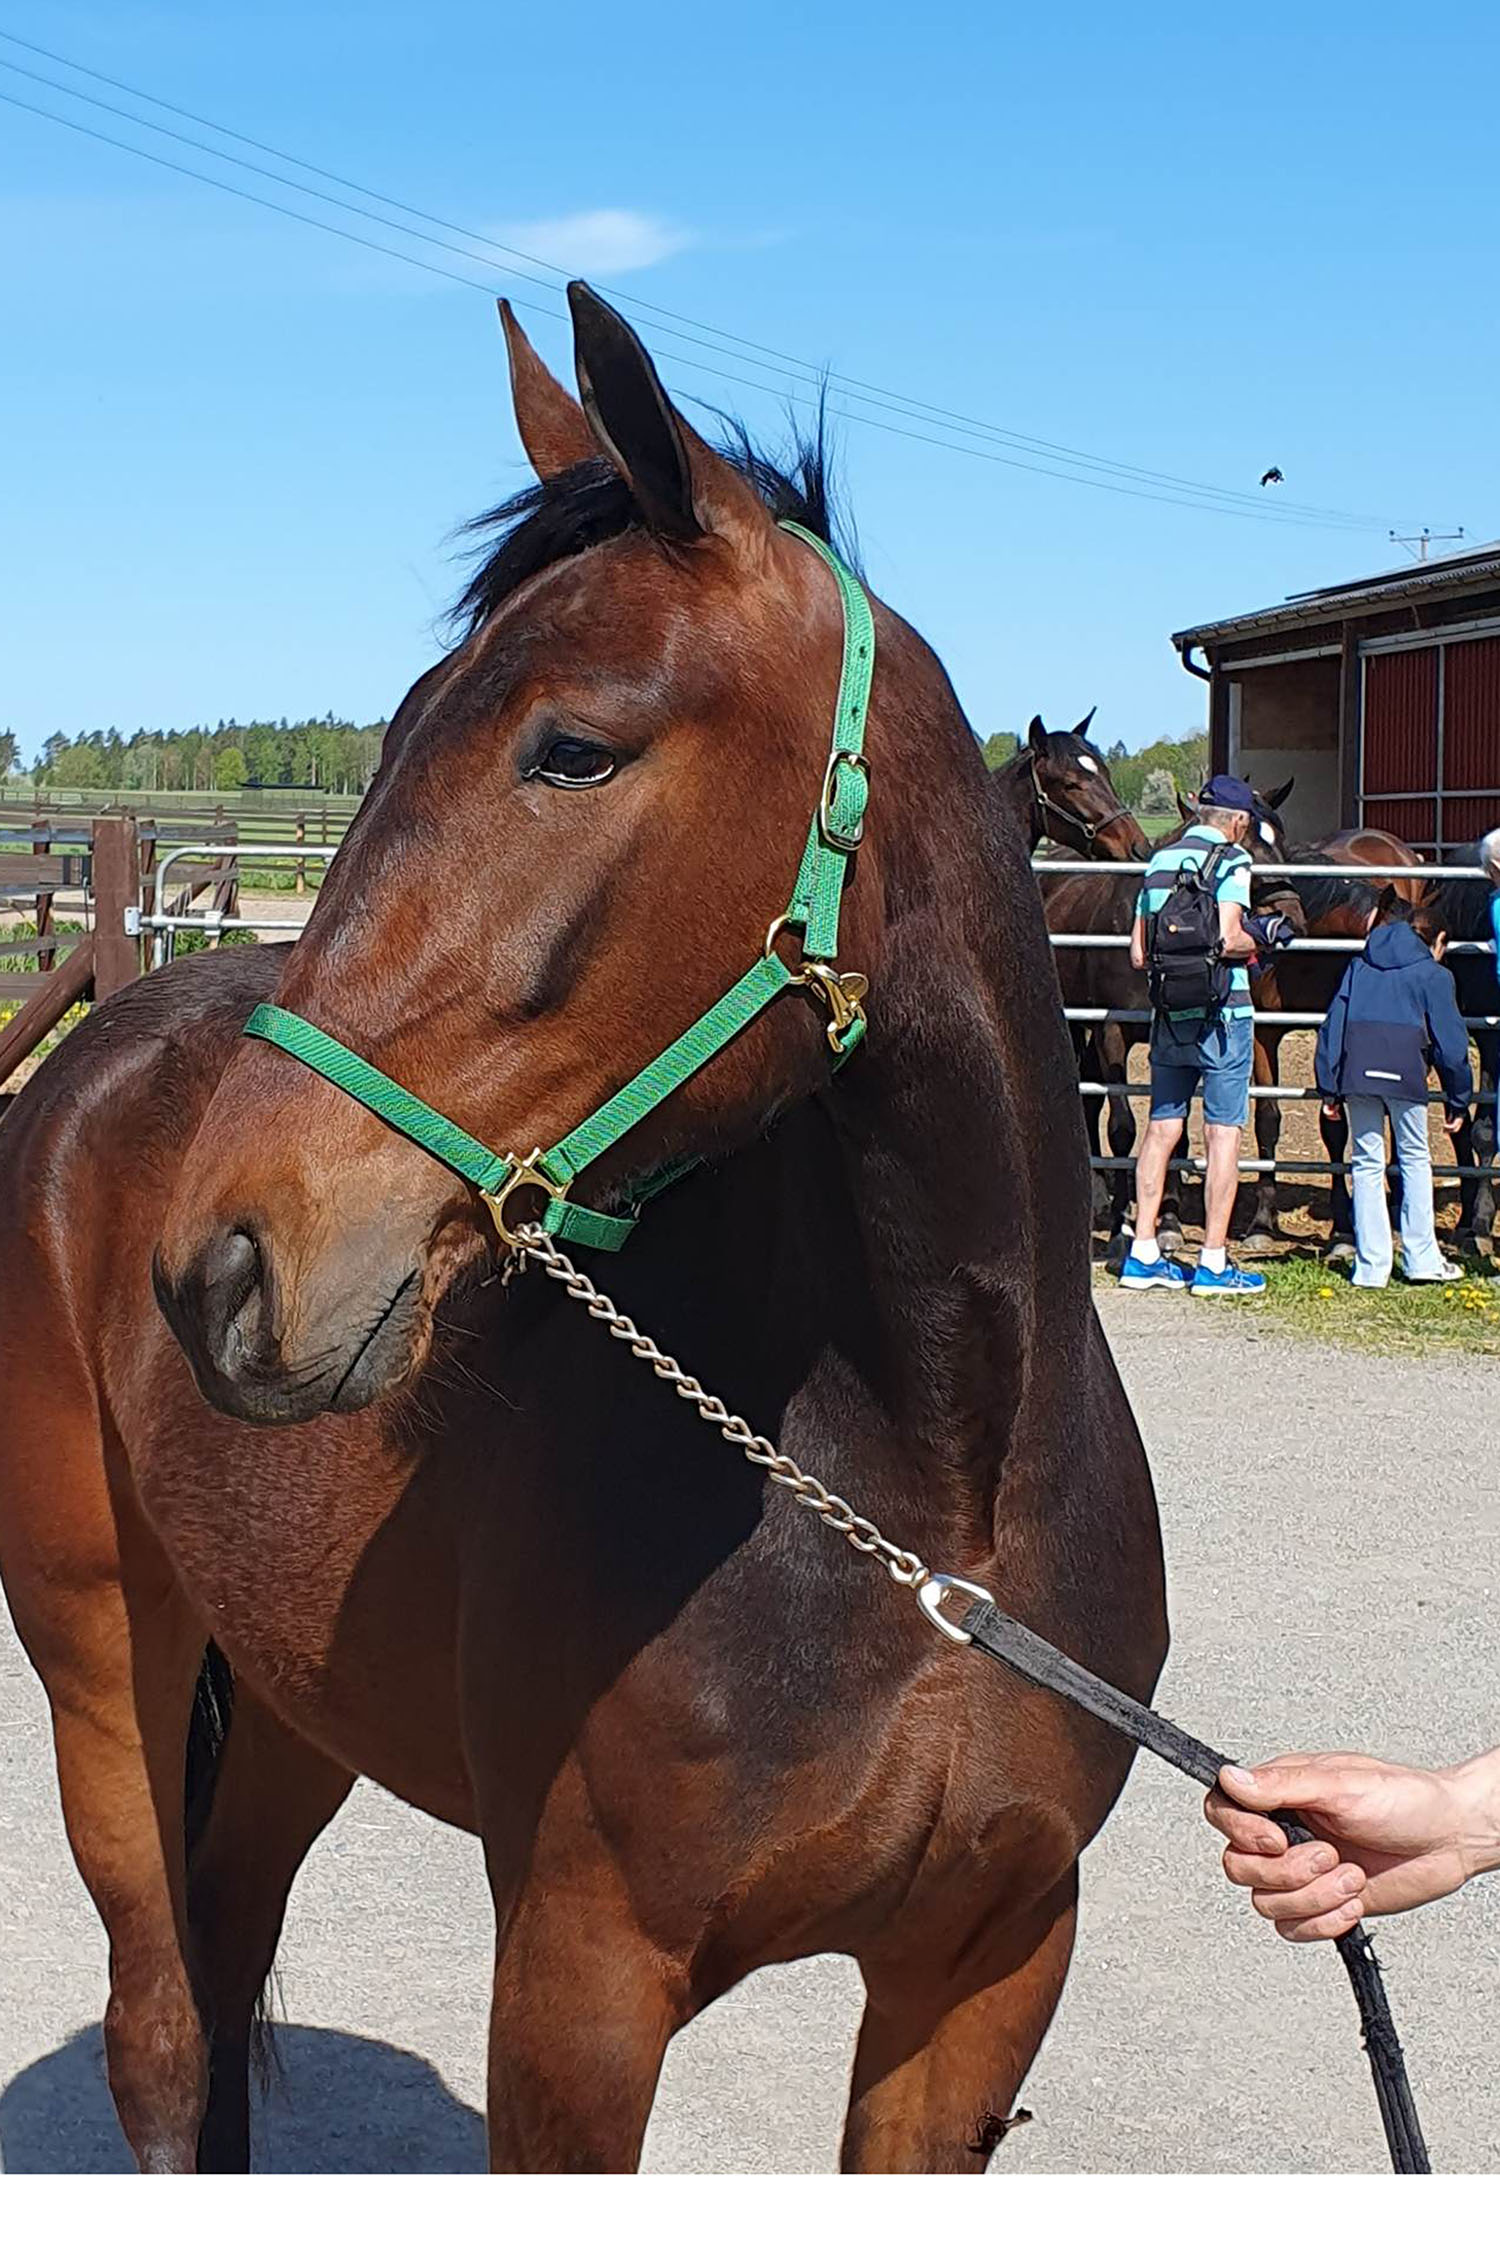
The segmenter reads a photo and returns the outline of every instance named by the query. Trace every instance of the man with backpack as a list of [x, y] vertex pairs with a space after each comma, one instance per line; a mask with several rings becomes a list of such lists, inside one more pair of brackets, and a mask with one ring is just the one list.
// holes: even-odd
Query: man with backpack
[[1467, 1029], [1458, 1010], [1452, 976], [1441, 964], [1442, 937], [1431, 950], [1412, 925], [1413, 908], [1389, 886], [1381, 897], [1364, 951], [1351, 960], [1318, 1037], [1315, 1074], [1327, 1108], [1343, 1102], [1353, 1141], [1353, 1206], [1357, 1257], [1352, 1279], [1356, 1287], [1385, 1288], [1393, 1266], [1393, 1246], [1386, 1192], [1386, 1127], [1388, 1115], [1401, 1175], [1403, 1277], [1411, 1283], [1456, 1281], [1462, 1270], [1442, 1256], [1436, 1239], [1427, 1104], [1429, 1062], [1436, 1066], [1444, 1094], [1449, 1132], [1462, 1128], [1473, 1090]]
[[[1135, 1238], [1120, 1273], [1121, 1286], [1133, 1290], [1190, 1288], [1196, 1296], [1242, 1299], [1264, 1292], [1264, 1278], [1238, 1269], [1228, 1258], [1227, 1237], [1237, 1186], [1241, 1137], [1248, 1115], [1254, 1043], [1249, 968], [1260, 947], [1284, 944], [1293, 932], [1285, 915], [1251, 916], [1250, 856], [1242, 847], [1256, 809], [1250, 785], [1235, 776], [1212, 777], [1198, 799], [1199, 816], [1178, 840], [1159, 849], [1147, 865], [1131, 940], [1131, 963], [1148, 974], [1152, 1008], [1150, 1118], [1137, 1159]], [[1155, 1235], [1169, 1165], [1198, 1086], [1202, 1085], [1207, 1157], [1204, 1242], [1194, 1273], [1162, 1256]]]

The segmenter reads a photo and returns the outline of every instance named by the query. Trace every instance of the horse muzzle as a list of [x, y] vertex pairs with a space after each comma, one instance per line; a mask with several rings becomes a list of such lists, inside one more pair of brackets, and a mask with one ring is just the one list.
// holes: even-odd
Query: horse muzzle
[[152, 1269], [158, 1306], [188, 1360], [203, 1398], [219, 1411], [259, 1425], [297, 1423], [324, 1412], [354, 1413], [394, 1387], [416, 1366], [428, 1332], [419, 1267], [407, 1264], [392, 1270], [371, 1270], [372, 1262], [346, 1257], [321, 1276], [316, 1307], [280, 1284], [271, 1240], [249, 1220], [216, 1228], [182, 1260], [170, 1262], [159, 1249]]

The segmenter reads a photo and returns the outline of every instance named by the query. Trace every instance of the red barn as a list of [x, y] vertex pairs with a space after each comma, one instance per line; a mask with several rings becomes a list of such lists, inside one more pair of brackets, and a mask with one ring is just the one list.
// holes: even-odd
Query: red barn
[[1172, 634], [1183, 665], [1209, 681], [1212, 769], [1248, 775], [1262, 790], [1293, 778], [1297, 784], [1285, 810], [1293, 837], [1310, 838], [1364, 822], [1388, 830], [1433, 857], [1500, 825], [1500, 545], [1489, 545], [1292, 598], [1276, 606]]

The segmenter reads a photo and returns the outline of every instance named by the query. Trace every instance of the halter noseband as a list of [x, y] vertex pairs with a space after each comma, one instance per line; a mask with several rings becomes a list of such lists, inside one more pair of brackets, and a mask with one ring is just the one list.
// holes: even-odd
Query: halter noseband
[[[568, 1199], [578, 1176], [711, 1060], [776, 999], [794, 987], [808, 994], [827, 1011], [826, 1034], [838, 1069], [866, 1033], [866, 977], [835, 967], [843, 886], [862, 839], [869, 792], [869, 769], [863, 746], [875, 661], [874, 621], [865, 589], [823, 541], [798, 524], [780, 526], [816, 551], [832, 572], [840, 593], [843, 621], [842, 663], [829, 756], [789, 905], [770, 925], [759, 960], [678, 1038], [553, 1147], [522, 1158], [496, 1152], [307, 1019], [271, 1003], [255, 1007], [243, 1030], [293, 1055], [472, 1185], [487, 1205], [502, 1241], [514, 1248], [517, 1235], [505, 1209], [517, 1189], [532, 1187], [548, 1198], [541, 1225], [551, 1237], [597, 1249], [618, 1250], [634, 1228], [636, 1218], [595, 1211]], [[637, 1191], [637, 1206], [692, 1168], [691, 1157], [657, 1170]], [[792, 967], [777, 950], [784, 933], [797, 939], [801, 955]]]

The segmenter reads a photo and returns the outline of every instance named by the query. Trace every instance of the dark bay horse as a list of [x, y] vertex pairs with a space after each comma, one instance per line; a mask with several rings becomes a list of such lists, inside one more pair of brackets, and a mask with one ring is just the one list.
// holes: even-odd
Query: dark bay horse
[[[580, 407], [507, 323], [517, 420], [540, 485], [493, 514], [457, 648], [413, 686], [390, 725], [376, 777], [298, 943], [184, 959], [99, 1006], [20, 1093], [0, 1134], [0, 1561], [18, 1627], [50, 1696], [67, 1833], [109, 1936], [108, 2074], [128, 2141], [146, 2169], [243, 2166], [250, 2025], [297, 1867], [360, 1773], [482, 1838], [497, 1927], [487, 2114], [496, 2169], [632, 2168], [671, 2034], [758, 1965], [833, 1949], [857, 1958], [867, 1990], [842, 2159], [850, 2170], [980, 2171], [1057, 2004], [1072, 1946], [1080, 1854], [1116, 1799], [1130, 1753], [1099, 1725], [940, 1640], [908, 1592], [792, 1506], [542, 1277], [501, 1286], [489, 1211], [455, 1175], [287, 1053], [240, 1036], [251, 1007], [274, 996], [499, 1149], [546, 1145], [663, 1048], [759, 956], [819, 798], [840, 671], [841, 607], [831, 570], [775, 519], [829, 531], [817, 460], [792, 479], [710, 450], [670, 405], [641, 343], [609, 307], [573, 289]], [[588, 1176], [589, 1202], [611, 1204], [666, 1156], [708, 1159], [652, 1207], [606, 1276], [621, 1303], [753, 1423], [935, 1565], [987, 1580], [1038, 1629], [1137, 1696], [1149, 1696], [1167, 1645], [1158, 1528], [1147, 1462], [1089, 1295], [1087, 1171], [1072, 1064], [1024, 837], [992, 818], [971, 731], [931, 650], [877, 603], [869, 823], [845, 904], [843, 953], [871, 978], [869, 1037], [838, 1074], [811, 991], [787, 994]]]
[[1071, 857], [1118, 861], [1146, 857], [1150, 849], [1135, 817], [1120, 803], [1104, 759], [1087, 738], [1093, 710], [1069, 733], [1048, 730], [1039, 715], [1032, 718], [1025, 745], [997, 771], [990, 786], [1028, 835], [1032, 852], [1046, 844]]
[[[1043, 882], [1044, 910], [1050, 932], [1126, 938], [1132, 926], [1140, 887], [1126, 878], [1078, 875]], [[1064, 1006], [1144, 1011], [1150, 1007], [1145, 975], [1134, 971], [1125, 947], [1063, 947], [1054, 952]], [[1086, 1082], [1121, 1084], [1127, 1079], [1132, 1050], [1150, 1042], [1150, 1022], [1144, 1021], [1072, 1025], [1079, 1075]], [[1107, 1111], [1108, 1153], [1119, 1161], [1131, 1157], [1138, 1129], [1130, 1096], [1083, 1095], [1086, 1136], [1091, 1154], [1098, 1151], [1101, 1115]], [[1290, 781], [1264, 798], [1257, 793], [1255, 817], [1245, 847], [1253, 859], [1272, 865], [1285, 859], [1287, 844], [1280, 808], [1293, 787]], [[1098, 1209], [1107, 1211], [1112, 1258], [1124, 1253], [1127, 1217], [1133, 1197], [1133, 1173], [1123, 1164], [1108, 1174], [1108, 1193], [1097, 1198]], [[1256, 905], [1288, 909], [1296, 920], [1301, 909], [1280, 878], [1255, 882]], [[1182, 1245], [1176, 1191], [1170, 1182], [1157, 1235], [1173, 1250]], [[1195, 817], [1195, 806], [1179, 796], [1180, 827], [1161, 842], [1175, 841]]]
[[[1288, 862], [1347, 864], [1355, 871], [1349, 878], [1300, 876], [1290, 879], [1308, 936], [1362, 939], [1385, 885], [1360, 879], [1359, 867], [1420, 866], [1416, 852], [1388, 832], [1362, 827], [1288, 847]], [[1346, 953], [1306, 953], [1295, 948], [1275, 954], [1252, 983], [1256, 1009], [1272, 1013], [1323, 1014], [1330, 1006], [1351, 956]], [[1276, 1182], [1274, 1173], [1256, 1174], [1255, 1204], [1243, 1245], [1248, 1254], [1266, 1255], [1276, 1247]], [[1255, 1029], [1254, 1084], [1261, 1087], [1279, 1084], [1280, 1049], [1288, 1027], [1258, 1022]], [[1331, 1176], [1331, 1257], [1353, 1249], [1352, 1203], [1345, 1175]], [[1255, 1098], [1252, 1107], [1258, 1156], [1273, 1161], [1278, 1150], [1282, 1120], [1279, 1102]], [[1343, 1162], [1348, 1142], [1347, 1121], [1325, 1118], [1318, 1104], [1318, 1126], [1323, 1145], [1332, 1162]], [[1398, 878], [1390, 887], [1415, 903], [1422, 884]]]

